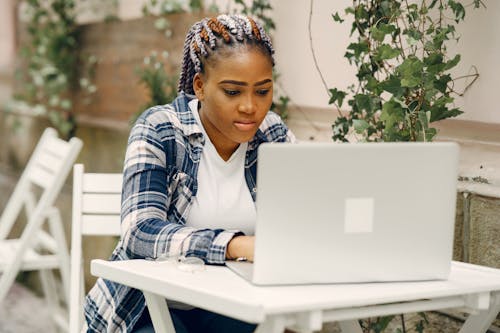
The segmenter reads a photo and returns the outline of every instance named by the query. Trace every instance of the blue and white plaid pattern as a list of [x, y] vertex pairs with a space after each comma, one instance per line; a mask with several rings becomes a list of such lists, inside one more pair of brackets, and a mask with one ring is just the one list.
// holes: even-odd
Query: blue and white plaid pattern
[[[155, 258], [164, 253], [181, 254], [188, 256], [196, 256], [211, 264], [224, 264], [226, 247], [231, 238], [240, 232], [236, 230], [208, 229], [196, 229], [184, 226], [192, 200], [197, 190], [197, 173], [204, 143], [203, 135], [187, 103], [195, 96], [181, 93], [172, 104], [153, 107], [144, 112], [131, 130], [125, 160], [122, 199], [122, 236], [110, 259], [115, 260]], [[144, 309], [145, 305], [144, 297], [140, 291], [107, 280], [99, 279], [86, 298], [84, 332], [130, 332]], [[253, 139], [249, 142], [245, 164], [245, 178], [254, 202], [256, 198], [257, 147], [264, 142], [294, 142], [295, 138], [276, 114], [269, 112]]]

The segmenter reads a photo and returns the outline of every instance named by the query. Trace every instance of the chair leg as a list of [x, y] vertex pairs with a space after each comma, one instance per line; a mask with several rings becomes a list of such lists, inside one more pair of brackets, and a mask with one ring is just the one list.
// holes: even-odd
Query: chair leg
[[40, 278], [47, 306], [51, 315], [56, 314], [59, 309], [59, 301], [55, 279], [52, 270], [46, 269], [40, 271]]
[[63, 293], [65, 302], [68, 303], [69, 301], [70, 287], [69, 289], [70, 261], [66, 239], [64, 233], [61, 216], [59, 210], [55, 208], [53, 208], [48, 217], [50, 231], [57, 243], [57, 254], [59, 258], [60, 264], [60, 269], [61, 277], [63, 285], [64, 292]]
[[6, 271], [3, 272], [0, 276], [0, 303], [2, 303], [6, 297], [15, 280], [16, 277], [19, 270], [14, 270], [10, 269], [11, 265], [10, 264]]
[[470, 315], [462, 327], [459, 333], [482, 333], [487, 332], [490, 326], [498, 315], [500, 311], [500, 292], [495, 292], [497, 293], [492, 293], [491, 297], [490, 306], [488, 310], [479, 311], [479, 313]]
[[167, 304], [165, 299], [154, 294], [149, 292], [143, 291], [143, 292], [153, 325], [155, 332], [170, 333], [175, 333], [175, 328], [168, 309]]

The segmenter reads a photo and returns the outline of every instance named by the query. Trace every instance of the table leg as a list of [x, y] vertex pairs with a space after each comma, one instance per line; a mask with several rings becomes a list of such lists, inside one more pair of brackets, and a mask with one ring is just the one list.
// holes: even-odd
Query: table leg
[[347, 320], [343, 321], [339, 321], [338, 323], [341, 329], [341, 332], [344, 333], [362, 333], [362, 330], [359, 324], [358, 320]]
[[476, 314], [471, 314], [466, 321], [459, 332], [460, 333], [485, 333], [493, 322], [500, 311], [500, 292], [491, 294], [491, 300], [489, 309], [480, 311]]
[[286, 321], [285, 317], [281, 316], [270, 316], [263, 322], [259, 324], [255, 332], [253, 333], [283, 333], [285, 330], [286, 325]]
[[175, 333], [175, 329], [169, 312], [166, 300], [162, 297], [149, 292], [143, 291], [146, 302], [148, 308], [155, 332], [168, 333]]

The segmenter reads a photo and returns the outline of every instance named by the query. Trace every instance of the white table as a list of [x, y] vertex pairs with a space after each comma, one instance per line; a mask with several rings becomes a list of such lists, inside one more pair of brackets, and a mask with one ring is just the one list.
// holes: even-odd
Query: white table
[[500, 310], [500, 270], [456, 262], [452, 262], [451, 276], [447, 281], [321, 285], [257, 287], [244, 280], [223, 266], [206, 266], [204, 271], [193, 273], [181, 271], [173, 263], [138, 260], [112, 262], [94, 259], [91, 264], [91, 273], [97, 276], [142, 290], [145, 296], [156, 332], [174, 332], [165, 298], [188, 303], [201, 308], [245, 321], [259, 324], [257, 332], [261, 333], [265, 332], [282, 333], [285, 327], [301, 332], [308, 332], [321, 329], [322, 323], [330, 321], [340, 321], [343, 332], [361, 332], [359, 326], [354, 324], [353, 319], [401, 313], [456, 308], [471, 313], [459, 333], [481, 333], [486, 331]]

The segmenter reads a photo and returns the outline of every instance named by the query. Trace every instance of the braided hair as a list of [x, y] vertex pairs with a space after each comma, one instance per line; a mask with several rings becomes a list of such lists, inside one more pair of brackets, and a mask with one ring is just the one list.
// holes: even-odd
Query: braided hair
[[271, 41], [262, 26], [251, 18], [240, 14], [232, 15], [223, 14], [212, 18], [206, 18], [194, 24], [187, 34], [184, 45], [182, 65], [178, 88], [178, 92], [184, 91], [185, 93], [194, 94], [193, 85], [193, 79], [196, 73], [204, 73], [204, 67], [210, 59], [209, 56], [215, 52], [223, 54], [220, 50], [227, 48], [233, 48], [243, 45], [250, 45], [254, 46], [269, 57], [274, 67], [274, 60], [273, 56], [274, 52]]

